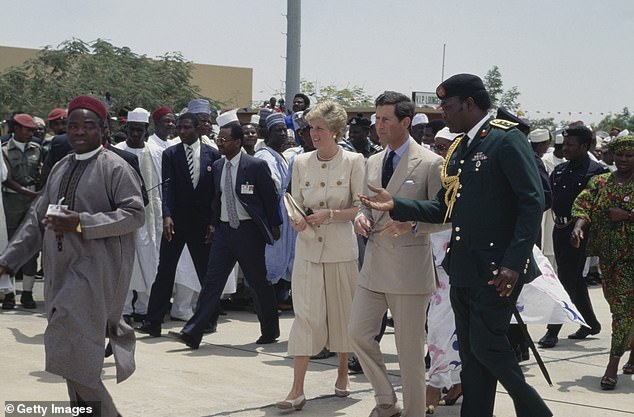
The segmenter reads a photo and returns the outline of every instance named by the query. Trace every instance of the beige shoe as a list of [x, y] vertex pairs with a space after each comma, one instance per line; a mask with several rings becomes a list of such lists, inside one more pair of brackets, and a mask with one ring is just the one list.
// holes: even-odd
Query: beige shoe
[[371, 413], [370, 413], [369, 417], [397, 417], [401, 416], [401, 409], [398, 405], [394, 404], [382, 404], [375, 406]]
[[286, 410], [294, 408], [296, 410], [301, 410], [304, 406], [306, 402], [305, 396], [303, 394], [292, 400], [284, 400], [276, 403], [276, 407], [283, 410]]

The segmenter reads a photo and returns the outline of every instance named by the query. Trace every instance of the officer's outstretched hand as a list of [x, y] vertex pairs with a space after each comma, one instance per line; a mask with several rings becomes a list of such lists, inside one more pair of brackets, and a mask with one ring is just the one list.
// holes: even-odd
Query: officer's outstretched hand
[[382, 211], [391, 211], [394, 207], [394, 202], [392, 196], [383, 188], [374, 187], [373, 185], [369, 184], [368, 185], [369, 190], [376, 193], [376, 195], [372, 196], [359, 195], [360, 200], [363, 205], [371, 209]]

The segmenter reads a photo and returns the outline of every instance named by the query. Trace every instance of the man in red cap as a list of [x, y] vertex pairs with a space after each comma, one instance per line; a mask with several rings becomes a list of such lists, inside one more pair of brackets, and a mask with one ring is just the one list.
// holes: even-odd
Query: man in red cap
[[55, 108], [49, 112], [47, 118], [48, 126], [55, 136], [60, 135], [66, 133], [66, 128], [67, 110], [59, 108]]
[[46, 371], [65, 377], [72, 406], [93, 407], [88, 413], [105, 417], [113, 417], [119, 414], [101, 379], [104, 357], [104, 337], [109, 337], [115, 357], [118, 383], [128, 378], [134, 371], [134, 332], [120, 317], [130, 280], [134, 258], [134, 231], [144, 223], [144, 211], [140, 178], [127, 162], [102, 145], [106, 131], [107, 110], [101, 101], [88, 96], [79, 96], [69, 103], [68, 140], [74, 151], [54, 166], [39, 198], [35, 202], [7, 247], [0, 256], [0, 274], [17, 269], [41, 247], [44, 255], [44, 262], [47, 328], [45, 332]]
[[[8, 237], [11, 238], [24, 218], [32, 202], [38, 194], [40, 172], [42, 157], [42, 150], [40, 145], [32, 141], [33, 133], [37, 125], [29, 114], [17, 114], [13, 117], [14, 123], [14, 131], [12, 137], [2, 145], [2, 152], [8, 172], [7, 178], [3, 183], [3, 201], [7, 226]], [[20, 269], [15, 269], [14, 273], [21, 273], [23, 278], [23, 289], [20, 300], [23, 307], [30, 309], [37, 308], [32, 296], [35, 276], [37, 272], [37, 253], [32, 257], [24, 262]], [[15, 307], [15, 293], [5, 294], [2, 309], [11, 309]]]

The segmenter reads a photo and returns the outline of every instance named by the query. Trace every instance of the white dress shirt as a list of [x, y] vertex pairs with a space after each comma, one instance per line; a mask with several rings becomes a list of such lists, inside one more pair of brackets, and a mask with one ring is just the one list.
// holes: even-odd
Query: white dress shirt
[[[235, 190], [236, 190], [237, 173], [240, 160], [242, 156], [242, 152], [238, 152], [230, 161], [232, 166], [230, 174], [232, 179], [233, 189], [228, 191], [224, 189], [225, 179], [227, 174], [226, 165], [226, 160], [225, 158], [220, 181], [221, 195], [221, 209], [220, 220], [223, 222], [228, 222], [228, 214], [226, 198], [227, 192], [233, 193], [239, 220], [249, 220], [251, 217], [241, 203]], [[239, 184], [240, 190], [244, 186], [249, 184]]]

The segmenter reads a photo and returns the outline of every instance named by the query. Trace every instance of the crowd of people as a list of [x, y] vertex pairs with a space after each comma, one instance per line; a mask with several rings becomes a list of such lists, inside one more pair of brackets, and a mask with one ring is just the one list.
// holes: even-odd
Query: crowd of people
[[[603, 139], [580, 121], [557, 130], [531, 129], [527, 122], [501, 108], [493, 118], [490, 99], [480, 77], [459, 73], [437, 86], [443, 119], [429, 120], [406, 95], [387, 90], [375, 100], [375, 114], [349, 116], [342, 106], [330, 100], [311, 105], [309, 96], [296, 94], [290, 112], [272, 102], [243, 124], [233, 109], [214, 116], [207, 99], [192, 99], [180, 115], [164, 104], [150, 111], [139, 107], [128, 112], [122, 141], [115, 141], [107, 108], [97, 97], [81, 96], [47, 114], [47, 122], [17, 111], [12, 117], [9, 134], [2, 137], [0, 227], [0, 289], [4, 294], [2, 309], [11, 310], [17, 305], [15, 278], [22, 281], [19, 302], [26, 309], [38, 307], [32, 291], [37, 277], [43, 274], [48, 325], [45, 337], [46, 369], [66, 378], [71, 401], [80, 404], [100, 403], [101, 416], [119, 415], [101, 379], [104, 356], [115, 355], [118, 382], [134, 372], [134, 331], [160, 338], [165, 319], [183, 321], [182, 330], [167, 335], [195, 350], [206, 334], [223, 330], [217, 325], [224, 306], [240, 292], [251, 301], [261, 327], [256, 344], [273, 344], [280, 338], [279, 311], [293, 309], [295, 318], [288, 338], [288, 354], [294, 358], [291, 388], [277, 408], [300, 410], [307, 403], [303, 385], [311, 356], [338, 354], [334, 396], [349, 396], [349, 373], [363, 372], [373, 387], [376, 403], [370, 417], [421, 416], [462, 399], [461, 416], [492, 416], [497, 382], [509, 392], [519, 417], [553, 415], [535, 389], [526, 383], [519, 362], [529, 358], [528, 345], [520, 325], [510, 325], [512, 310], [523, 288], [541, 274], [533, 255], [537, 245], [556, 268], [563, 287], [581, 314], [583, 325], [568, 338], [581, 340], [602, 331], [590, 302], [584, 268], [593, 263], [612, 313], [610, 356], [599, 386], [606, 391], [617, 387], [620, 357], [630, 352], [622, 373], [634, 374], [634, 138], [616, 128]], [[379, 343], [388, 322], [394, 327], [402, 387], [402, 408], [386, 369]], [[550, 323], [538, 344], [543, 348], [556, 348], [561, 323]], [[301, 210], [300, 217], [290, 216], [290, 205]]]

